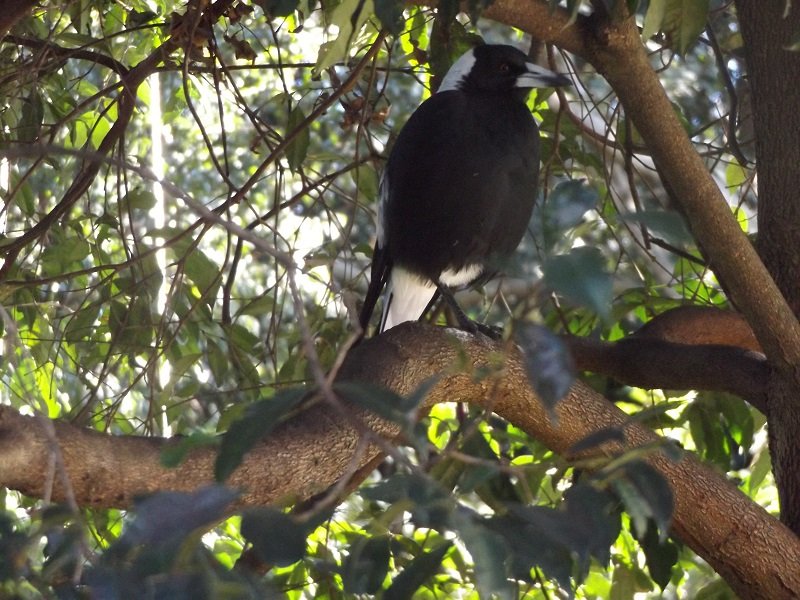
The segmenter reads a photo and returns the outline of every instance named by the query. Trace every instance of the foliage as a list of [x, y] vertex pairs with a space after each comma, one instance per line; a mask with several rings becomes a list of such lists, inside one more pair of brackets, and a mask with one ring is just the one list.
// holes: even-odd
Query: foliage
[[[213, 20], [193, 2], [46, 2], [0, 44], [2, 228], [3, 399], [25, 411], [63, 418], [106, 432], [187, 436], [163, 460], [173, 465], [195, 444], [219, 444], [218, 486], [191, 495], [160, 493], [145, 499], [129, 513], [48, 506], [7, 491], [0, 523], [0, 596], [125, 597], [135, 589], [160, 597], [328, 597], [383, 592], [386, 598], [453, 596], [631, 598], [638, 592], [696, 597], [725, 586], [691, 551], [666, 537], [672, 500], [664, 481], [637, 455], [618, 455], [584, 473], [500, 419], [450, 406], [436, 406], [420, 426], [412, 418], [425, 390], [407, 399], [356, 386], [334, 391], [403, 425], [409, 443], [336, 511], [302, 507], [291, 513], [273, 508], [235, 512], [225, 481], [250, 447], [306, 402], [352, 334], [352, 307], [365, 288], [380, 170], [395, 133], [432, 85], [430, 66], [444, 64], [476, 34], [523, 45], [523, 35], [478, 20], [450, 22], [441, 13], [391, 2], [263, 0], [252, 5], [221, 2]], [[727, 304], [679, 215], [667, 207], [654, 167], [603, 79], [558, 54], [554, 65], [582, 82], [553, 105], [543, 93], [530, 99], [543, 133], [543, 192], [529, 232], [504, 281], [466, 304], [473, 315], [492, 324], [507, 322], [506, 301], [524, 334], [535, 320], [557, 331], [617, 340], [665, 309], [682, 304]], [[736, 18], [726, 4], [653, 0], [638, 16], [678, 113], [747, 228], [754, 214], [751, 150], [746, 139], [733, 146], [727, 133], [736, 116], [720, 113], [725, 104], [705, 27], [713, 29], [729, 78], [741, 79]], [[619, 388], [610, 391], [631, 414], [663, 406], [647, 416], [666, 435], [735, 477], [744, 491], [764, 504], [775, 502], [761, 416], [737, 398]], [[530, 338], [532, 371], [554, 369], [552, 403], [563, 393], [566, 369], [537, 353], [539, 343], [550, 357], [564, 349]], [[246, 566], [253, 554], [270, 568], [263, 577]], [[614, 385], [594, 377], [597, 388]], [[576, 15], [582, 2], [567, 2]]]

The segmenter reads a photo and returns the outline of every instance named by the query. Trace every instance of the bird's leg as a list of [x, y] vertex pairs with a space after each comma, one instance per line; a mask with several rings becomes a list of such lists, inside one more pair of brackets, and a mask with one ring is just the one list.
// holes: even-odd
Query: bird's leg
[[502, 335], [502, 330], [476, 321], [468, 317], [461, 308], [456, 301], [452, 291], [449, 287], [439, 282], [436, 282], [438, 291], [454, 313], [458, 322], [460, 328], [473, 334], [477, 333], [481, 333], [492, 339], [497, 340], [501, 339]]

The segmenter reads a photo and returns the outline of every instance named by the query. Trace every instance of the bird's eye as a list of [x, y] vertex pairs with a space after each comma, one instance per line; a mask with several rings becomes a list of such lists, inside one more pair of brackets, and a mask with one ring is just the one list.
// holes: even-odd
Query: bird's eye
[[499, 70], [500, 72], [505, 74], [510, 72], [511, 68], [509, 64], [504, 62], [499, 65]]

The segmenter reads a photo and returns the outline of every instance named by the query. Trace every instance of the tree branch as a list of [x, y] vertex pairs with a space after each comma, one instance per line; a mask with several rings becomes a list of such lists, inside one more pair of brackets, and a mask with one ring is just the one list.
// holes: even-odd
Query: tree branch
[[577, 368], [582, 371], [589, 371], [609, 376], [624, 384], [647, 389], [675, 389], [715, 391], [723, 391], [742, 397], [763, 413], [767, 412], [767, 386], [770, 370], [763, 355], [739, 348], [721, 345], [689, 345], [633, 336], [616, 342], [604, 342], [573, 336], [562, 337], [572, 354]]
[[[528, 384], [520, 355], [510, 352], [501, 374], [477, 380], [469, 370], [488, 366], [503, 349], [494, 342], [419, 323], [407, 323], [354, 348], [340, 372], [341, 379], [379, 384], [406, 395], [435, 375], [441, 377], [425, 402], [426, 409], [438, 402], [459, 401], [475, 403], [492, 410], [560, 454], [568, 454], [574, 444], [593, 432], [610, 427], [624, 429], [627, 448], [648, 444], [659, 438], [651, 431], [628, 420], [627, 416], [589, 387], [577, 382], [567, 397], [557, 405], [555, 420], [536, 399]], [[669, 481], [676, 499], [672, 531], [715, 568], [743, 598], [781, 598], [800, 593], [800, 572], [788, 565], [800, 564], [800, 541], [792, 533], [723, 478], [687, 453], [678, 463], [656, 454], [649, 459]], [[284, 425], [251, 451], [228, 483], [244, 490], [244, 504], [269, 504], [305, 497], [331, 486], [341, 475], [372, 460], [380, 450], [372, 443], [354, 464], [351, 460], [361, 438], [351, 419], [358, 419], [382, 437], [392, 439], [398, 427], [356, 408], [348, 417], [320, 404]], [[114, 437], [55, 422], [55, 430], [67, 474], [78, 503], [94, 506], [129, 506], [134, 494], [162, 489], [191, 490], [212, 481], [216, 448], [194, 449], [176, 469], [166, 469], [159, 464], [160, 450], [177, 441], [156, 438]], [[19, 415], [14, 409], [0, 406], [0, 483], [33, 496], [43, 497], [51, 446], [39, 420]], [[64, 490], [56, 480], [52, 494], [54, 499], [64, 499]]]
[[652, 67], [633, 18], [611, 23], [592, 17], [582, 17], [570, 26], [567, 13], [562, 10], [551, 11], [545, 0], [498, 0], [483, 14], [488, 18], [525, 30], [541, 40], [553, 43], [588, 60], [609, 82], [635, 125], [685, 215], [698, 242], [708, 257], [710, 265], [724, 283], [733, 300], [750, 324], [771, 363], [791, 376], [800, 386], [800, 325], [754, 248], [742, 231], [702, 159], [695, 150], [675, 112], [657, 74]]
[[[6, 279], [22, 249], [38, 239], [53, 226], [65, 213], [71, 209], [89, 188], [103, 165], [101, 158], [109, 154], [123, 137], [134, 113], [137, 89], [157, 68], [166, 58], [180, 47], [180, 43], [184, 42], [173, 28], [172, 35], [143, 60], [121, 76], [120, 81], [122, 88], [116, 98], [117, 110], [117, 118], [98, 146], [97, 150], [86, 161], [61, 199], [42, 219], [20, 236], [8, 241], [3, 247], [0, 256], [4, 256], [4, 262], [0, 270], [0, 280]], [[219, 0], [207, 7], [205, 13], [211, 22], [216, 21], [232, 4], [233, 0]], [[116, 70], [125, 67], [118, 65]]]
[[728, 392], [745, 399], [763, 413], [767, 413], [767, 387], [771, 371], [749, 326], [740, 314], [715, 308], [689, 305], [675, 308], [658, 315], [629, 337], [612, 343], [573, 336], [563, 336], [578, 369], [609, 376], [622, 383], [647, 389], [687, 389]]

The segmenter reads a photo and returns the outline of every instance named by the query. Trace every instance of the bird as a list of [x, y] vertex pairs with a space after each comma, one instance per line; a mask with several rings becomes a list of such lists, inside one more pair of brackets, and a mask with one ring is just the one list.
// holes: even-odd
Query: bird
[[525, 233], [537, 197], [539, 165], [539, 129], [525, 101], [531, 88], [569, 85], [569, 78], [534, 64], [524, 52], [507, 44], [481, 44], [462, 54], [447, 72], [438, 90], [415, 110], [400, 131], [391, 150], [379, 186], [377, 233], [372, 259], [370, 282], [358, 322], [365, 333], [381, 293], [386, 287], [378, 333], [423, 316], [441, 295], [455, 311], [460, 326], [471, 331], [484, 330], [464, 315], [453, 297], [454, 291], [483, 283], [496, 274], [498, 266], [513, 254]]

